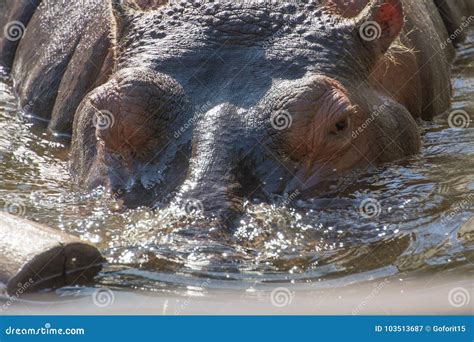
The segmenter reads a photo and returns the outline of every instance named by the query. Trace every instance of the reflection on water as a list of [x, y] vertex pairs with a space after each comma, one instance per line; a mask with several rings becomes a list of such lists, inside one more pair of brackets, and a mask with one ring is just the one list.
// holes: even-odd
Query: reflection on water
[[[97, 279], [103, 285], [128, 288], [178, 291], [183, 286], [203, 284], [203, 277], [213, 279], [211, 286], [242, 289], [262, 283], [287, 282], [298, 284], [333, 284], [336, 279], [340, 285], [380, 277], [402, 277], [407, 272], [433, 272], [438, 269], [459, 269], [473, 261], [474, 253], [472, 222], [460, 228], [474, 213], [474, 129], [471, 121], [469, 128], [449, 128], [447, 114], [421, 126], [423, 133], [423, 148], [420, 155], [338, 180], [329, 186], [329, 191], [314, 199], [305, 199], [301, 196], [282, 198], [279, 205], [247, 203], [247, 213], [236, 232], [226, 233], [210, 228], [205, 228], [193, 217], [182, 218], [182, 213], [144, 208], [117, 213], [111, 210], [113, 203], [103, 198], [100, 189], [91, 194], [81, 194], [71, 187], [67, 169], [68, 148], [62, 144], [54, 141], [44, 132], [44, 128], [25, 123], [18, 112], [7, 78], [0, 82], [0, 205], [12, 212], [74, 234], [101, 247], [111, 263]], [[462, 110], [474, 116], [474, 33], [470, 38], [461, 50], [454, 71], [454, 97], [453, 110]]]

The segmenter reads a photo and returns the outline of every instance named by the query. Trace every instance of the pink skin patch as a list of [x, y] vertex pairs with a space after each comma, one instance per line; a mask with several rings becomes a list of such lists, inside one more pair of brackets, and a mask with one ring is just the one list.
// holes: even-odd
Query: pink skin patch
[[377, 12], [375, 17], [376, 22], [382, 25], [382, 30], [390, 36], [397, 35], [401, 30], [403, 26], [403, 17], [402, 10], [397, 2], [392, 3], [387, 3], [383, 4]]

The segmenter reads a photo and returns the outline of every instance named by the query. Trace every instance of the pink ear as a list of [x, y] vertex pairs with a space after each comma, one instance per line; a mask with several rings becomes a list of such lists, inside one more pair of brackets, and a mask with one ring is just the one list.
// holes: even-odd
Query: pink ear
[[400, 33], [403, 27], [404, 22], [403, 11], [402, 7], [399, 1], [388, 1], [382, 4], [378, 10], [375, 15], [375, 20], [381, 27], [382, 31], [381, 35], [391, 39], [393, 41]]
[[403, 28], [404, 22], [404, 17], [403, 8], [400, 0], [373, 0], [361, 13], [357, 18], [357, 25], [360, 37], [365, 41], [372, 44], [376, 44], [380, 53], [384, 53], [398, 36]]

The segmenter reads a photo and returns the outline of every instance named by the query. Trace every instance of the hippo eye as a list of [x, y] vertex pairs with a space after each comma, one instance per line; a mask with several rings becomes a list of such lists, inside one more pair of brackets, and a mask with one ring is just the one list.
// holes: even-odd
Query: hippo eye
[[348, 125], [347, 120], [343, 120], [335, 124], [337, 132], [338, 131], [341, 131], [345, 129]]
[[340, 133], [344, 131], [348, 128], [349, 124], [349, 119], [347, 118], [343, 118], [345, 119], [342, 119], [336, 123], [334, 125], [331, 131], [332, 134], [336, 134]]

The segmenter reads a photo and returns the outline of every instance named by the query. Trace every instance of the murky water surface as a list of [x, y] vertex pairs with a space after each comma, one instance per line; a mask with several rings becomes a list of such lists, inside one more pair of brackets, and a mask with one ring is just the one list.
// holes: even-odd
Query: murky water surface
[[[331, 184], [330, 191], [313, 199], [281, 198], [282, 205], [272, 206], [265, 204], [247, 203], [248, 213], [242, 220], [238, 230], [230, 234], [202, 226], [197, 218], [189, 217], [184, 220], [180, 213], [142, 208], [118, 213], [110, 209], [115, 205], [103, 197], [100, 190], [92, 194], [82, 194], [72, 187], [67, 168], [68, 148], [48, 137], [43, 128], [24, 122], [19, 113], [7, 79], [3, 78], [0, 89], [0, 207], [28, 218], [68, 232], [100, 246], [110, 262], [98, 278], [99, 285], [128, 290], [139, 289], [177, 292], [194, 285], [197, 292], [205, 279], [206, 286], [245, 289], [252, 286], [278, 282], [293, 283], [297, 286], [348, 284], [365, 280], [390, 277], [402, 278], [408, 274], [427, 274], [443, 270], [473, 272], [474, 249], [473, 238], [474, 223], [465, 224], [474, 214], [474, 122], [457, 123], [461, 128], [450, 128], [447, 114], [421, 126], [424, 147], [418, 156], [368, 170], [362, 175], [350, 175]], [[453, 110], [461, 110], [474, 118], [474, 30], [460, 52], [453, 74], [454, 94]]]

